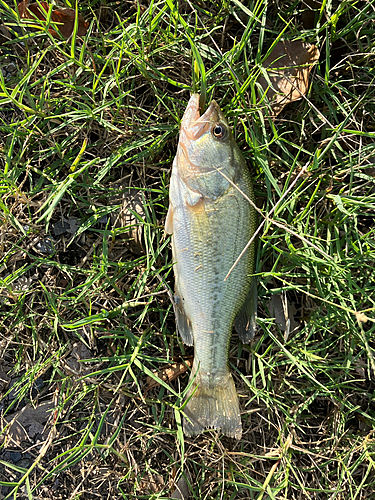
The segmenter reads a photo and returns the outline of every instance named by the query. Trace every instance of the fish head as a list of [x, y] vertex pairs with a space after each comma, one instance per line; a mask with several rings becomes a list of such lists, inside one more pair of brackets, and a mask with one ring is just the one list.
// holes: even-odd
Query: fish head
[[181, 122], [180, 136], [176, 159], [177, 173], [189, 188], [205, 197], [215, 199], [224, 194], [230, 187], [229, 179], [234, 183], [245, 162], [231, 132], [230, 128], [218, 104], [213, 100], [201, 116], [199, 103], [200, 99], [200, 94], [193, 94], [190, 99]]

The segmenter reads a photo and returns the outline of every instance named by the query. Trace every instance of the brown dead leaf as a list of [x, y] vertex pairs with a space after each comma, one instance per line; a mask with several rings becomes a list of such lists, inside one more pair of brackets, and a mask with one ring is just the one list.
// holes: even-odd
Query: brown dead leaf
[[286, 341], [290, 332], [294, 332], [300, 325], [295, 321], [294, 316], [297, 311], [293, 303], [289, 302], [287, 298], [287, 295], [283, 293], [284, 294], [276, 294], [272, 296], [270, 301], [267, 304], [271, 317], [275, 317], [275, 321], [283, 333]]
[[61, 360], [61, 364], [64, 369], [68, 374], [81, 375], [85, 373], [88, 368], [87, 364], [90, 365], [90, 362], [85, 362], [86, 359], [92, 358], [92, 354], [90, 350], [86, 346], [83, 342], [80, 341], [74, 344], [70, 355], [63, 360]]
[[273, 116], [277, 116], [288, 103], [301, 99], [307, 93], [309, 75], [314, 64], [318, 60], [320, 53], [316, 46], [297, 40], [295, 41], [281, 41], [276, 44], [272, 52], [264, 61], [263, 66], [267, 70], [268, 80], [262, 75], [258, 80], [258, 82], [266, 93], [273, 112]]
[[172, 494], [170, 498], [173, 499], [184, 500], [188, 500], [188, 499], [190, 495], [189, 484], [187, 484], [192, 482], [191, 476], [189, 471], [185, 466], [185, 474], [182, 475], [176, 484], [176, 488]]
[[[67, 39], [72, 35], [76, 16], [76, 10], [67, 8], [65, 9], [52, 9], [51, 21], [57, 24], [59, 30], [62, 36]], [[18, 4], [18, 8], [19, 14], [22, 19], [35, 19], [35, 17], [42, 21], [46, 21], [46, 17], [50, 7], [48, 3], [44, 1], [40, 2], [40, 6], [36, 3], [31, 3], [29, 6], [29, 0], [24, 0]], [[81, 14], [78, 13], [78, 24], [77, 35], [82, 37], [86, 34], [89, 24], [89, 23], [85, 21]], [[56, 38], [60, 38], [59, 34], [52, 28], [49, 28], [49, 32]]]
[[[193, 361], [193, 357], [184, 360], [184, 362], [179, 362], [169, 365], [163, 369], [158, 371], [156, 369], [153, 373], [159, 377], [162, 381], [168, 382], [172, 381], [187, 371], [192, 365]], [[145, 394], [153, 388], [158, 386], [160, 384], [156, 380], [149, 376], [147, 377]]]
[[120, 211], [111, 213], [111, 221], [113, 226], [117, 228], [128, 228], [128, 231], [123, 233], [128, 247], [133, 253], [138, 254], [144, 253], [144, 249], [142, 244], [143, 228], [142, 224], [135, 214], [138, 214], [143, 220], [145, 217], [144, 198], [142, 196], [143, 191], [137, 191], [130, 189], [126, 189], [123, 193], [111, 199], [111, 204], [121, 204]]
[[1, 418], [1, 429], [10, 423], [5, 432], [5, 437], [9, 439], [11, 443], [20, 445], [22, 441], [26, 441], [30, 438], [34, 438], [35, 434], [43, 434], [46, 422], [51, 417], [51, 411], [55, 405], [51, 400], [40, 404], [35, 408], [26, 407], [15, 413]]
[[147, 476], [142, 479], [139, 486], [140, 490], [140, 492], [144, 493], [148, 492], [153, 493], [158, 493], [163, 489], [164, 485], [164, 480], [162, 476], [158, 474], [155, 473], [153, 474], [149, 471]]

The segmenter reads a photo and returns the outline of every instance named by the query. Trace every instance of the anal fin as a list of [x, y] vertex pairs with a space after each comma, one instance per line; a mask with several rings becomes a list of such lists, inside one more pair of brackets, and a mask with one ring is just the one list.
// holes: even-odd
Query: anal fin
[[250, 342], [253, 338], [256, 330], [257, 306], [257, 280], [253, 276], [249, 291], [247, 295], [244, 303], [235, 320], [235, 328], [239, 336], [240, 340], [244, 343]]

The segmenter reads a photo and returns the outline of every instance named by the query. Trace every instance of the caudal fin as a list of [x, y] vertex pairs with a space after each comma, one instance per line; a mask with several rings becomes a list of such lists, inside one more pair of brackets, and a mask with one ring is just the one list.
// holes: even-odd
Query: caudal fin
[[224, 435], [240, 439], [242, 435], [242, 427], [240, 415], [238, 398], [231, 373], [220, 374], [220, 376], [206, 378], [202, 377], [198, 373], [195, 379], [191, 392], [196, 388], [196, 390], [184, 409], [185, 416], [183, 426], [185, 434], [190, 436], [202, 433], [205, 429], [210, 428], [221, 430]]

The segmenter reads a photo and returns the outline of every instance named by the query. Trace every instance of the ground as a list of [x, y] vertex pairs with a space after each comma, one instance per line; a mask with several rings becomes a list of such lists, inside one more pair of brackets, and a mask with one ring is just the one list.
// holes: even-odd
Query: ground
[[[0, 288], [0, 498], [69, 499], [119, 498], [278, 499], [361, 500], [375, 497], [374, 313], [375, 215], [375, 105], [374, 66], [375, 2], [182, 1], [150, 2], [81, 0], [77, 6], [87, 25], [82, 34], [77, 23], [70, 38], [59, 37], [48, 22], [20, 19], [12, 0], [0, 0]], [[233, 333], [228, 354], [240, 401], [244, 435], [239, 442], [212, 431], [190, 439], [181, 432], [181, 412], [193, 351], [177, 336], [172, 304], [173, 278], [170, 242], [164, 231], [171, 166], [176, 150], [180, 120], [193, 89], [220, 103], [249, 166], [263, 223], [258, 240], [256, 271], [259, 298], [257, 334], [249, 345], [242, 345]], [[299, 41], [319, 51], [302, 96], [276, 113], [257, 84], [265, 71], [267, 57], [279, 40]], [[76, 6], [68, 2], [54, 2], [56, 8]]]

